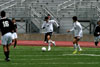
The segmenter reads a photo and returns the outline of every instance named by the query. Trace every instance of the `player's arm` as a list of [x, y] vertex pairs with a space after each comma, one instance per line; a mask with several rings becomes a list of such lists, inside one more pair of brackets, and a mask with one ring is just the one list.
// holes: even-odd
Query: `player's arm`
[[58, 23], [56, 22], [58, 21], [52, 20], [53, 24], [54, 22], [58, 28], [60, 27]]
[[96, 36], [100, 35], [100, 33], [98, 27], [98, 25], [95, 29], [94, 34]]
[[46, 23], [45, 22], [43, 23], [41, 28], [44, 29], [45, 29], [45, 25]]
[[69, 30], [66, 31], [69, 32], [70, 32], [74, 30], [74, 24], [73, 27]]
[[15, 25], [16, 27], [16, 33], [17, 31], [17, 24]]
[[11, 20], [9, 20], [10, 28], [11, 32], [14, 32], [14, 25]]

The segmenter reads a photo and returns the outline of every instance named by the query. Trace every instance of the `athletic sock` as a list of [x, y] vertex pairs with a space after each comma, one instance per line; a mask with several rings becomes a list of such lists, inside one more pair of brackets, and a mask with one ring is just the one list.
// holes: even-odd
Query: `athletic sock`
[[8, 57], [9, 59], [9, 55], [10, 51], [7, 51]]
[[6, 59], [8, 58], [8, 52], [4, 52]]
[[14, 43], [14, 47], [16, 47], [16, 43]]
[[77, 45], [78, 51], [81, 51], [80, 45], [79, 44]]
[[76, 44], [74, 44], [74, 50], [78, 49], [77, 48]]
[[51, 41], [49, 39], [48, 44], [48, 51], [51, 50]]

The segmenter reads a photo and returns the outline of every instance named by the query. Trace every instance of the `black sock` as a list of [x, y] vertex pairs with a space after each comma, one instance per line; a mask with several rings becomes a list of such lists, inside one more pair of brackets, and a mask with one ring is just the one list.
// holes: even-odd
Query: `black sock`
[[7, 58], [9, 58], [9, 55], [10, 51], [7, 51]]
[[98, 44], [98, 42], [95, 42], [96, 47]]
[[17, 43], [15, 40], [14, 47], [16, 47], [16, 43]]
[[8, 58], [8, 52], [4, 52], [6, 59]]

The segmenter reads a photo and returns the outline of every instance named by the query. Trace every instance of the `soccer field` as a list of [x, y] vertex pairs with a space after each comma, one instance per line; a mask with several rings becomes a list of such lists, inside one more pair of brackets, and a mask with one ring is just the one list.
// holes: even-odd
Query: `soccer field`
[[9, 62], [5, 62], [4, 60], [4, 56], [2, 47], [0, 45], [0, 67], [100, 67], [100, 48], [83, 48], [83, 52], [79, 55], [79, 54], [74, 55], [72, 54], [73, 48], [69, 47], [52, 47], [52, 49], [49, 53], [48, 51], [44, 52], [41, 51], [41, 47], [27, 46], [17, 46], [17, 47], [15, 50], [12, 46], [11, 48], [10, 55], [11, 61]]

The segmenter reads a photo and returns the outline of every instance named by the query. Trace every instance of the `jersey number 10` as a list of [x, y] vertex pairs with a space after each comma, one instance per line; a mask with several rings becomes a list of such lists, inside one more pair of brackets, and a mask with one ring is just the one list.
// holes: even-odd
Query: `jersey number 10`
[[9, 27], [9, 25], [8, 21], [3, 21], [3, 26], [5, 27]]

